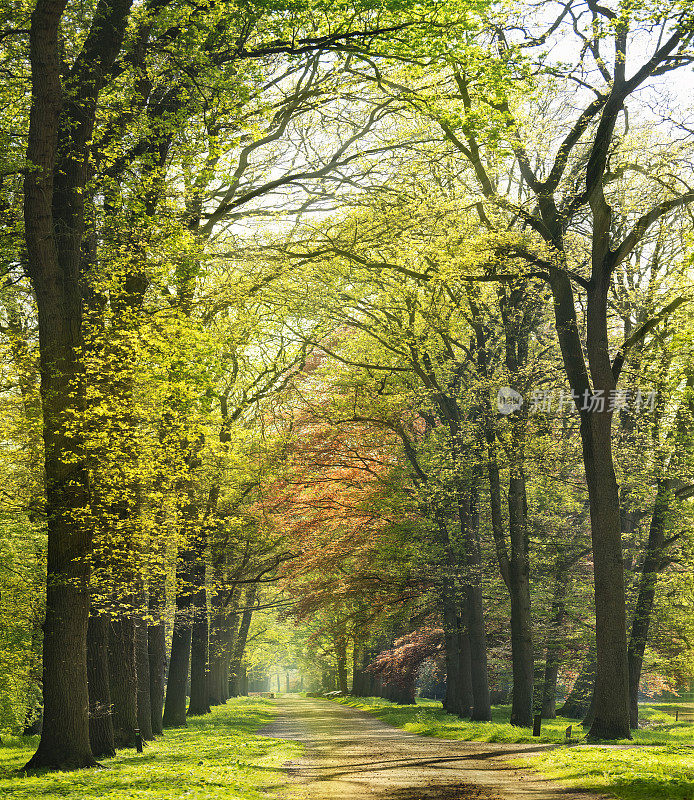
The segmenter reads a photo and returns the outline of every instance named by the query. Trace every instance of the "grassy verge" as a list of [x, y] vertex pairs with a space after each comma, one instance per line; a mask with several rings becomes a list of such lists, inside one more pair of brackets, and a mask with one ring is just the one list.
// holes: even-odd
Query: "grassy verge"
[[416, 706], [399, 706], [379, 698], [336, 698], [337, 702], [366, 711], [393, 726], [424, 736], [472, 741], [516, 743], [529, 742], [563, 742], [567, 725], [573, 724], [574, 737], [584, 735], [578, 721], [564, 719], [543, 721], [540, 739], [532, 737], [532, 730], [511, 726], [508, 722], [511, 706], [503, 705], [492, 707], [492, 723], [469, 722], [447, 713], [442, 708], [440, 702], [428, 700], [418, 700]]
[[212, 714], [190, 720], [187, 728], [167, 730], [164, 737], [147, 744], [142, 755], [130, 750], [120, 751], [115, 758], [102, 760], [103, 769], [45, 773], [23, 777], [15, 772], [28, 760], [37, 742], [36, 737], [24, 737], [3, 741], [0, 751], [0, 796], [20, 800], [37, 800], [68, 797], [72, 800], [97, 800], [101, 798], [112, 800], [173, 800], [184, 797], [189, 800], [259, 800], [268, 796], [262, 791], [282, 782], [281, 766], [299, 752], [296, 743], [258, 736], [256, 731], [274, 718], [272, 701], [256, 698], [236, 698], [224, 706], [215, 708]]
[[542, 753], [517, 760], [517, 764], [537, 770], [548, 777], [586, 790], [610, 794], [622, 800], [694, 800], [694, 724], [678, 723], [660, 707], [641, 706], [642, 728], [634, 732], [634, 740], [606, 745], [564, 744], [565, 728], [572, 723], [574, 741], [586, 739], [579, 720], [544, 720], [540, 739], [532, 737], [530, 729], [515, 728], [508, 723], [510, 706], [498, 706], [493, 708], [493, 721], [489, 723], [466, 722], [444, 712], [440, 704], [432, 701], [419, 701], [416, 706], [401, 707], [379, 698], [337, 698], [337, 702], [366, 711], [387, 723], [420, 735], [471, 741], [516, 743], [535, 742], [554, 743], [558, 745]]
[[607, 793], [621, 800], [694, 800], [694, 748], [690, 746], [662, 746], [642, 745], [625, 749], [614, 749], [598, 746], [560, 747], [519, 762], [521, 766], [531, 767], [549, 778], [598, 793]]

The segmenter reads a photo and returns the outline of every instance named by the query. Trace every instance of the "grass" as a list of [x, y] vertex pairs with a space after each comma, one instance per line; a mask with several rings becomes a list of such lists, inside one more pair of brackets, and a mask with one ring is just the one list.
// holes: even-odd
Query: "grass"
[[523, 766], [531, 767], [549, 778], [591, 791], [607, 793], [621, 800], [694, 800], [694, 749], [690, 746], [662, 746], [642, 745], [625, 749], [612, 749], [601, 746], [560, 747], [518, 762]]
[[[556, 743], [556, 747], [516, 761], [518, 765], [533, 769], [552, 779], [590, 791], [609, 794], [621, 800], [694, 800], [694, 724], [678, 722], [661, 706], [642, 706], [640, 710], [642, 728], [633, 732], [633, 740], [604, 744], [584, 744], [585, 733], [578, 720], [543, 720], [541, 738], [532, 737], [530, 730], [512, 726], [508, 723], [510, 706], [493, 707], [493, 721], [488, 723], [472, 723], [447, 714], [436, 701], [419, 700], [416, 706], [398, 706], [378, 698], [336, 698], [337, 702], [366, 711], [387, 723], [420, 735], [471, 741], [516, 743], [535, 742]], [[564, 741], [565, 729], [571, 723], [573, 727], [572, 736], [574, 743], [568, 746]]]
[[15, 800], [44, 800], [68, 797], [72, 800], [134, 800], [259, 800], [268, 796], [264, 791], [283, 782], [282, 765], [300, 751], [296, 743], [258, 736], [257, 731], [274, 718], [273, 701], [257, 698], [235, 698], [226, 705], [214, 709], [211, 715], [190, 719], [187, 728], [166, 730], [165, 736], [147, 744], [142, 755], [130, 750], [119, 751], [115, 758], [101, 760], [102, 769], [39, 773], [26, 777], [16, 773], [29, 758], [37, 743], [37, 737], [4, 738], [0, 750], [0, 797]]
[[424, 736], [471, 741], [516, 743], [529, 742], [563, 742], [567, 725], [573, 724], [575, 737], [584, 733], [576, 720], [557, 719], [543, 721], [540, 739], [532, 737], [532, 730], [509, 725], [508, 721], [510, 714], [510, 706], [506, 705], [495, 706], [492, 710], [492, 723], [466, 721], [445, 712], [438, 701], [418, 699], [416, 706], [399, 706], [380, 698], [358, 698], [344, 697], [335, 699], [342, 704], [366, 711], [393, 726]]

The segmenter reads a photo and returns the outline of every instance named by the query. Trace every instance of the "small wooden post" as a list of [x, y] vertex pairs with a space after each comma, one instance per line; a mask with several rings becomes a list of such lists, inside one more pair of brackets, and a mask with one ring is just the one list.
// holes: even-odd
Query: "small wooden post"
[[565, 737], [566, 741], [571, 741], [572, 727], [570, 724], [566, 729], [565, 733]]
[[676, 708], [675, 719], [677, 723], [679, 715], [679, 710], [680, 709]]
[[138, 753], [143, 753], [143, 742], [141, 734], [140, 729], [135, 729], [136, 749]]
[[541, 734], [541, 724], [542, 718], [541, 714], [535, 714], [533, 722], [533, 736], [538, 738]]

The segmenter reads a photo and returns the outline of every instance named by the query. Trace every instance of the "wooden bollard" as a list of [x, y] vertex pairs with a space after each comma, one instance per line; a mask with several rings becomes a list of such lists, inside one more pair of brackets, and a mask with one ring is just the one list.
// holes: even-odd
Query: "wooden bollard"
[[538, 738], [541, 734], [541, 724], [542, 718], [541, 714], [534, 715], [533, 726], [533, 736]]
[[136, 749], [138, 753], [143, 753], [143, 742], [141, 734], [140, 729], [135, 729], [135, 737]]
[[570, 724], [566, 729], [565, 732], [565, 737], [566, 741], [571, 741], [572, 727]]
[[676, 708], [675, 718], [676, 722], [678, 722], [679, 710], [680, 709]]

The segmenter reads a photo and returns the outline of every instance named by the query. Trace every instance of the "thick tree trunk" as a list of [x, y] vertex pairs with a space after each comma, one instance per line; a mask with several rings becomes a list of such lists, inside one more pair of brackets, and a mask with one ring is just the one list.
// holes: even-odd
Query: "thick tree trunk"
[[[181, 516], [186, 543], [180, 550], [178, 554], [176, 576], [176, 608], [174, 620], [163, 720], [163, 727], [178, 727], [186, 725], [186, 702], [191, 653], [193, 602], [193, 597], [198, 588], [194, 575], [196, 556], [195, 540], [198, 523], [198, 512], [192, 480], [189, 476], [185, 482], [185, 501], [181, 509]], [[194, 460], [194, 454], [186, 458], [189, 468]]]
[[477, 486], [473, 483], [464, 494], [459, 493], [459, 510], [461, 531], [465, 553], [466, 583], [465, 589], [466, 619], [470, 646], [471, 676], [473, 699], [472, 719], [476, 721], [491, 721], [491, 708], [489, 691], [486, 633], [481, 582], [482, 563], [479, 536], [479, 523]]
[[152, 724], [151, 685], [149, 670], [149, 639], [147, 622], [141, 618], [136, 621], [135, 634], [136, 665], [137, 683], [137, 713], [138, 727], [143, 740], [154, 740], [154, 734]]
[[131, 616], [124, 616], [110, 620], [108, 643], [109, 677], [112, 706], [112, 715], [115, 743], [116, 747], [136, 747], [136, 730], [138, 726], [137, 699], [138, 691], [135, 652], [135, 623]]
[[513, 470], [509, 480], [508, 506], [509, 510], [509, 526], [511, 546], [510, 573], [512, 666], [513, 676], [513, 686], [511, 724], [530, 728], [533, 722], [534, 655], [533, 646], [530, 589], [528, 532], [527, 527], [527, 505], [525, 479], [522, 469]]
[[509, 592], [511, 611], [511, 647], [513, 682], [511, 724], [531, 728], [533, 719], [534, 664], [529, 569], [529, 550], [527, 526], [527, 507], [525, 479], [522, 469], [512, 466], [509, 481], [508, 504], [511, 554], [509, 559], [504, 532], [503, 519], [501, 511], [501, 490], [498, 466], [496, 460], [495, 433], [490, 429], [487, 434], [490, 457], [488, 471], [490, 487], [490, 500], [492, 531], [501, 575]]
[[178, 727], [186, 725], [186, 694], [190, 661], [191, 643], [191, 627], [187, 619], [183, 618], [183, 612], [177, 609], [172, 636], [172, 641], [163, 718], [163, 727]]
[[581, 413], [581, 431], [586, 477], [589, 490], [596, 604], [596, 652], [595, 715], [590, 731], [590, 737], [602, 739], [630, 738], [629, 723], [629, 677], [627, 656], [625, 596], [619, 509], [619, 497], [612, 459], [611, 432], [611, 415], [604, 413]]
[[663, 553], [665, 545], [665, 529], [671, 505], [671, 496], [672, 482], [667, 479], [659, 479], [649, 532], [649, 537], [646, 551], [640, 573], [638, 594], [634, 612], [628, 651], [630, 709], [630, 724], [632, 728], [638, 728], [638, 694], [644, 655], [655, 597], [658, 576], [663, 567]]
[[24, 185], [24, 211], [29, 274], [36, 293], [38, 312], [45, 461], [48, 544], [46, 614], [43, 626], [43, 676], [44, 722], [40, 746], [25, 768], [75, 768], [95, 765], [89, 739], [86, 645], [89, 608], [88, 596], [90, 536], [84, 521], [89, 504], [88, 480], [81, 433], [74, 428], [83, 396], [83, 378], [78, 354], [82, 345], [82, 314], [78, 267], [61, 263], [56, 239], [52, 207], [60, 114], [62, 109], [60, 22], [66, 4], [63, 0], [38, 2], [31, 17], [30, 54], [32, 73], [32, 98], [27, 161], [36, 167], [27, 172]]
[[163, 727], [179, 727], [186, 725], [186, 695], [190, 663], [192, 630], [190, 617], [191, 613], [190, 573], [192, 554], [188, 549], [179, 554], [177, 574], [176, 608], [173, 629], [163, 719]]
[[227, 623], [227, 613], [225, 605], [228, 593], [217, 590], [212, 594], [211, 606], [209, 644], [209, 662], [208, 701], [210, 706], [219, 705], [224, 702], [222, 688], [224, 665], [224, 629]]
[[115, 747], [114, 732], [111, 713], [111, 699], [109, 679], [108, 650], [109, 620], [107, 616], [101, 613], [92, 611], [89, 616], [87, 639], [87, 668], [89, 699], [89, 730], [92, 753], [97, 757], [109, 757], [115, 755]]
[[443, 702], [443, 707], [447, 712], [463, 718], [470, 717], [473, 700], [469, 638], [464, 613], [454, 599], [453, 590], [442, 592], [442, 615], [444, 623], [444, 634], [446, 665], [446, 695]]
[[149, 613], [154, 621], [148, 625], [148, 645], [151, 721], [151, 727], [153, 735], [160, 735], [164, 732], [162, 723], [165, 685], [166, 663], [166, 634], [164, 618], [165, 606], [165, 594], [164, 577], [160, 576], [150, 587], [149, 594]]
[[193, 601], [193, 618], [191, 649], [191, 688], [189, 708], [187, 713], [191, 716], [210, 713], [209, 694], [209, 627], [206, 594], [204, 583], [204, 560], [202, 566], [202, 574], [198, 576], [198, 580], [202, 582], [195, 594]]
[[32, 74], [32, 91], [24, 197], [25, 232], [27, 248], [27, 269], [37, 298], [45, 454], [46, 508], [48, 538], [46, 616], [44, 621], [43, 668], [44, 723], [40, 745], [25, 769], [95, 766], [89, 738], [87, 667], [87, 633], [89, 610], [89, 557], [91, 541], [88, 523], [89, 479], [85, 463], [83, 434], [79, 427], [84, 399], [84, 379], [80, 356], [83, 347], [80, 260], [85, 217], [84, 208], [89, 153], [100, 90], [120, 49], [130, 6], [128, 0], [98, 3], [84, 49], [70, 69], [71, 90], [64, 93], [61, 83], [61, 21], [66, 5], [65, 0], [38, 0], [31, 17], [29, 54]]

